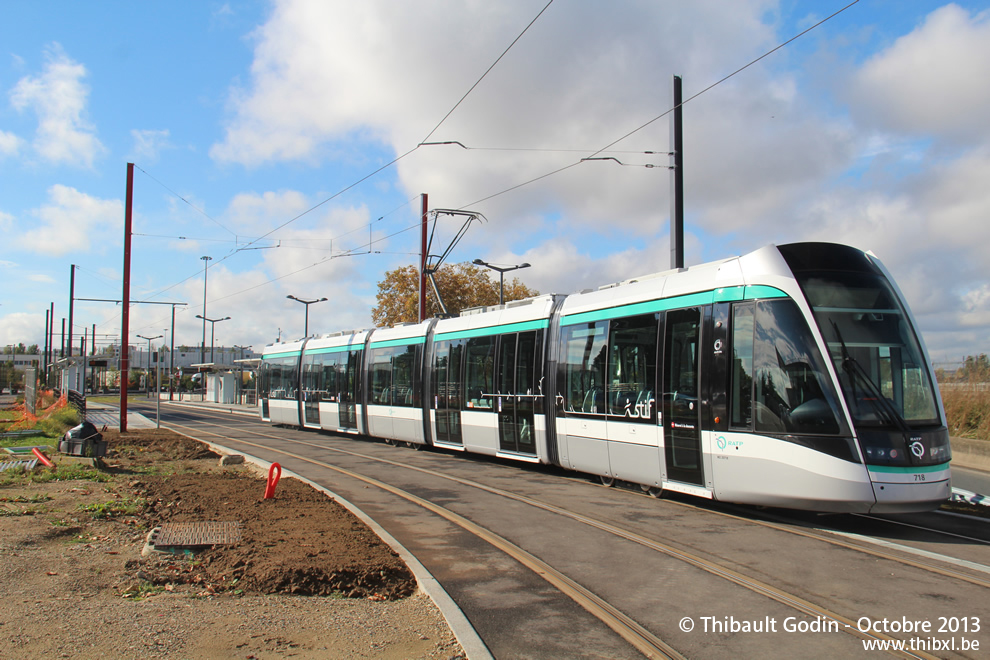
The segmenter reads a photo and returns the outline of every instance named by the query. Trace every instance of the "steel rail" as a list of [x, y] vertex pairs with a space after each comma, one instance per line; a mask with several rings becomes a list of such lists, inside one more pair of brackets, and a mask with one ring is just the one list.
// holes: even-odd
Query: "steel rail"
[[[492, 531], [479, 525], [456, 513], [409, 492], [378, 480], [307, 456], [211, 432], [206, 432], [219, 438], [285, 455], [315, 465], [338, 472], [344, 475], [376, 487], [415, 504], [443, 518], [485, 541], [508, 555], [548, 582], [610, 628], [648, 658], [676, 660], [687, 660], [678, 651], [631, 618], [598, 596], [537, 557]], [[251, 431], [257, 435], [304, 444], [309, 443], [259, 433]], [[201, 434], [205, 431], [180, 424], [175, 425]]]
[[[697, 555], [620, 528], [608, 523], [521, 495], [457, 477], [385, 459], [321, 444], [274, 435], [248, 429], [248, 433], [255, 435], [375, 461], [445, 479], [523, 503], [568, 518], [675, 558], [812, 617], [823, 617], [839, 624], [839, 629], [859, 639], [897, 641], [893, 637], [880, 633], [860, 631], [855, 621], [756, 579], [715, 563]], [[377, 486], [424, 507], [476, 534], [474, 530], [447, 516], [451, 515], [471, 526], [483, 531], [528, 555], [526, 551], [459, 515], [404, 491], [379, 481], [309, 457], [245, 440], [206, 431], [207, 433], [249, 446], [280, 453], [339, 472]], [[630, 642], [630, 639], [585, 604], [533, 566], [510, 553], [515, 558], [569, 596]], [[935, 657], [920, 651], [897, 650], [890, 647], [887, 652], [897, 657], [930, 659]], [[601, 599], [534, 557], [535, 561], [567, 580], [602, 603]], [[236, 428], [213, 423], [216, 427], [232, 430]], [[499, 548], [504, 549], [481, 534], [477, 534]], [[855, 550], [858, 546], [848, 545]]]

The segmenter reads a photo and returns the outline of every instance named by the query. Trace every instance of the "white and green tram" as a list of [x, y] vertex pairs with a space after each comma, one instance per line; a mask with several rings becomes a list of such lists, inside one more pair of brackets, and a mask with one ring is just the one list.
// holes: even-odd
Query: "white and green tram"
[[674, 491], [722, 501], [832, 512], [905, 512], [935, 509], [950, 496], [948, 430], [934, 374], [911, 313], [886, 269], [873, 254], [840, 244], [800, 243], [767, 247], [743, 256], [639, 278], [572, 295], [550, 295], [464, 312], [456, 318], [315, 337], [267, 346], [262, 359], [260, 405], [262, 418], [273, 423], [369, 436], [392, 442], [492, 455], [516, 461], [550, 464], [596, 476], [607, 484], [619, 479], [655, 492]]

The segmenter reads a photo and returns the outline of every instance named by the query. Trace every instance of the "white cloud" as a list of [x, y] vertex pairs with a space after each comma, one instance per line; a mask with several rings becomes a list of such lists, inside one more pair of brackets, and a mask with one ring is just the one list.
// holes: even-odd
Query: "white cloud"
[[244, 234], [252, 233], [256, 235], [267, 231], [300, 214], [309, 208], [310, 203], [304, 195], [297, 191], [286, 190], [282, 191], [267, 191], [263, 193], [247, 192], [234, 195], [224, 214], [224, 221]]
[[132, 151], [136, 160], [148, 163], [153, 163], [157, 161], [162, 150], [171, 148], [169, 141], [170, 132], [166, 129], [160, 130], [144, 130], [132, 129], [131, 134], [134, 141], [134, 145]]
[[31, 213], [41, 221], [38, 226], [22, 231], [18, 239], [23, 248], [38, 253], [54, 256], [60, 256], [73, 252], [87, 252], [93, 243], [106, 240], [112, 236], [110, 230], [119, 228], [124, 214], [123, 205], [119, 200], [105, 200], [93, 197], [68, 186], [57, 184], [48, 189], [49, 202]]
[[883, 131], [939, 136], [967, 143], [976, 135], [986, 138], [990, 135], [990, 88], [985, 81], [987, 64], [990, 60], [990, 10], [973, 15], [956, 4], [949, 4], [932, 12], [916, 30], [900, 38], [889, 48], [871, 58], [855, 76], [850, 91], [853, 112], [860, 120]]
[[95, 135], [95, 129], [86, 118], [86, 107], [89, 88], [82, 81], [87, 74], [85, 67], [69, 58], [58, 44], [54, 44], [46, 50], [46, 65], [43, 73], [38, 76], [27, 76], [18, 81], [10, 94], [11, 102], [14, 108], [21, 111], [30, 108], [37, 116], [39, 122], [33, 144], [34, 149], [46, 161], [82, 167], [91, 168], [95, 159], [106, 150]]
[[16, 155], [19, 151], [23, 142], [21, 138], [12, 133], [0, 131], [0, 157], [12, 156]]

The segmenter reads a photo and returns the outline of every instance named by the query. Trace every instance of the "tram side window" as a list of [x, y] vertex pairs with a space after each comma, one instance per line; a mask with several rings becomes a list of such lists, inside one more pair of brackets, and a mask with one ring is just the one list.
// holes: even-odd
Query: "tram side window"
[[736, 305], [733, 310], [732, 331], [732, 348], [730, 418], [730, 426], [751, 429], [752, 417], [753, 351], [755, 306], [751, 303]]
[[839, 433], [837, 397], [830, 383], [821, 354], [818, 350], [806, 321], [795, 303], [790, 300], [759, 301], [757, 308], [753, 355], [755, 370], [753, 404], [756, 430], [770, 432], [832, 434]]
[[518, 355], [516, 359], [515, 388], [515, 394], [538, 394], [537, 371], [542, 345], [542, 333], [531, 331], [518, 334]]
[[607, 397], [610, 414], [623, 417], [628, 420], [656, 421], [656, 377], [658, 320], [655, 314], [646, 315], [612, 320], [609, 337], [608, 392]]
[[329, 354], [322, 354], [321, 370], [321, 388], [323, 392], [322, 400], [326, 401], [335, 402], [338, 400], [338, 392], [337, 371], [341, 357], [341, 353], [331, 353]]
[[352, 350], [347, 353], [346, 363], [342, 357], [338, 370], [340, 391], [340, 402], [355, 403], [358, 397], [358, 386], [359, 382], [363, 350]]
[[393, 352], [392, 348], [378, 348], [371, 351], [370, 363], [371, 379], [371, 403], [381, 405], [392, 405], [392, 364]]
[[492, 410], [492, 401], [489, 395], [494, 392], [493, 381], [495, 336], [470, 338], [467, 342], [465, 351], [467, 396], [467, 408], [474, 410]]
[[608, 321], [599, 321], [593, 323], [568, 326], [561, 329], [560, 374], [558, 378], [559, 387], [558, 395], [562, 400], [566, 412], [597, 414], [604, 415], [608, 412], [605, 398], [606, 390], [606, 381]]
[[275, 358], [267, 362], [269, 375], [269, 388], [268, 393], [270, 399], [295, 399], [296, 393], [296, 357], [284, 357], [282, 358]]
[[419, 363], [422, 347], [415, 345], [399, 347], [393, 348], [392, 374], [393, 405], [397, 406], [410, 407], [420, 405], [419, 381], [415, 377], [416, 367]]
[[466, 340], [460, 339], [437, 342], [435, 353], [433, 379], [433, 393], [436, 409], [460, 410], [462, 402], [461, 381], [461, 369]]
[[323, 394], [322, 375], [323, 354], [310, 354], [304, 356], [302, 367], [302, 383], [303, 397], [305, 401], [316, 402], [323, 400], [326, 397], [320, 396]]
[[450, 408], [459, 410], [464, 407], [463, 387], [462, 378], [462, 365], [466, 343], [466, 339], [452, 341], [450, 351], [450, 360], [448, 374], [448, 389]]

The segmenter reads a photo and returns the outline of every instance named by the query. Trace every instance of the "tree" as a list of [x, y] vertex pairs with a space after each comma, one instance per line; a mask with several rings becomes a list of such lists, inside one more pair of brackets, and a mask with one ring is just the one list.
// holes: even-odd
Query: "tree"
[[[490, 278], [487, 270], [469, 263], [461, 263], [441, 266], [434, 276], [448, 312], [454, 315], [465, 309], [499, 304], [499, 280]], [[373, 322], [379, 327], [389, 326], [404, 322], [417, 322], [419, 318], [419, 270], [415, 265], [409, 265], [386, 272], [384, 279], [378, 283], [377, 304], [372, 310]], [[517, 279], [505, 282], [505, 302], [537, 296], [539, 292], [528, 288]], [[431, 285], [427, 285], [427, 318], [441, 313], [441, 309], [435, 298]]]
[[977, 356], [971, 355], [966, 357], [960, 372], [961, 379], [968, 382], [987, 382], [990, 378], [990, 358], [985, 354], [981, 354]]

